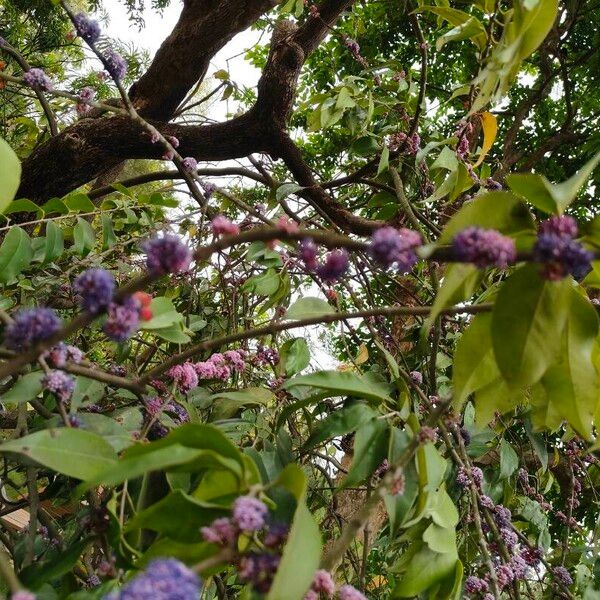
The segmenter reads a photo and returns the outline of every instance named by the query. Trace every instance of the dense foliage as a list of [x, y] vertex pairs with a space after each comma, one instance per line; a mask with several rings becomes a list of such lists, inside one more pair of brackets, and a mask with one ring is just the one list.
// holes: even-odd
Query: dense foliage
[[[600, 9], [593, 0], [419, 1], [185, 0], [179, 22], [153, 58], [110, 37], [105, 23], [110, 1], [5, 0], [0, 6], [0, 461], [0, 591], [14, 600], [187, 600], [232, 598], [286, 600], [429, 598], [600, 598], [599, 460], [600, 384], [600, 216], [596, 196], [600, 178]], [[255, 89], [238, 84], [235, 72], [211, 69], [210, 61], [233, 35], [251, 28], [262, 35], [245, 59], [263, 73]], [[134, 27], [143, 27], [144, 1], [124, 0]], [[227, 101], [230, 120], [214, 123], [210, 107]], [[146, 5], [161, 11], [169, 2], [153, 0]]]

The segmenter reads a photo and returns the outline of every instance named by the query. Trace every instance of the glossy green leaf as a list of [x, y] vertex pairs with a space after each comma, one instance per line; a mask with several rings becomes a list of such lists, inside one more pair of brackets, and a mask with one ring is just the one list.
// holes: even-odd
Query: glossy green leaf
[[95, 242], [95, 234], [93, 229], [89, 222], [82, 218], [78, 217], [76, 225], [73, 229], [74, 249], [75, 253], [82, 256], [86, 256], [94, 248]]
[[33, 252], [31, 240], [26, 232], [21, 227], [12, 227], [8, 232], [0, 247], [0, 283], [11, 283], [30, 263], [33, 258]]
[[354, 441], [354, 448], [352, 464], [343, 482], [343, 487], [353, 487], [365, 481], [381, 464], [387, 455], [389, 436], [389, 428], [385, 420], [376, 418], [371, 418], [356, 430]]
[[102, 250], [106, 250], [110, 248], [117, 242], [117, 238], [115, 234], [113, 226], [111, 217], [105, 213], [101, 215], [103, 241], [102, 246]]
[[516, 196], [509, 192], [496, 191], [477, 196], [474, 200], [465, 203], [446, 225], [439, 239], [439, 244], [449, 244], [457, 233], [470, 226], [495, 229], [506, 235], [510, 235], [519, 232], [534, 229], [532, 217], [524, 203]]
[[44, 254], [44, 264], [52, 262], [62, 255], [64, 248], [64, 236], [61, 228], [52, 221], [49, 221], [46, 225], [45, 247]]
[[472, 322], [459, 339], [454, 356], [453, 375], [453, 404], [456, 410], [460, 410], [470, 394], [497, 379], [500, 375], [492, 348], [491, 331], [491, 314], [480, 314], [475, 317]]
[[42, 430], [23, 437], [5, 442], [0, 445], [0, 453], [12, 453], [33, 461], [59, 473], [78, 479], [85, 480], [96, 477], [99, 473], [112, 468], [117, 464], [116, 455], [111, 445], [98, 435], [84, 430], [72, 428], [59, 428]]
[[64, 203], [71, 212], [79, 213], [80, 212], [93, 212], [97, 209], [90, 199], [87, 194], [80, 193], [76, 193], [68, 196], [64, 199]]
[[140, 326], [143, 329], [151, 330], [164, 328], [183, 321], [183, 315], [178, 312], [173, 303], [172, 300], [163, 296], [153, 298], [150, 305], [150, 309], [152, 313], [152, 318], [148, 321], [142, 322]]
[[36, 398], [42, 392], [42, 379], [44, 375], [43, 371], [35, 371], [37, 372], [28, 373], [19, 378], [15, 384], [6, 392], [0, 396], [0, 402], [7, 404], [18, 404], [24, 402], [28, 402]]
[[501, 287], [495, 302], [492, 317], [492, 343], [497, 364], [503, 377], [512, 388], [523, 387], [537, 382], [552, 363], [558, 358], [562, 336], [568, 313], [570, 300], [569, 291], [570, 281], [567, 279], [555, 283], [541, 278], [538, 265], [528, 265], [517, 270]]
[[283, 371], [287, 376], [291, 376], [297, 374], [308, 366], [310, 362], [310, 351], [307, 342], [305, 338], [296, 338], [291, 340], [287, 340], [280, 348], [280, 364]]
[[358, 398], [369, 399], [376, 401], [389, 402], [393, 402], [389, 395], [389, 389], [387, 385], [383, 383], [378, 383], [369, 378], [349, 372], [333, 371], [320, 371], [315, 373], [295, 377], [287, 381], [284, 385], [284, 389], [291, 389], [301, 386], [307, 386], [329, 392], [331, 396], [340, 395], [346, 395]]
[[354, 403], [333, 412], [324, 419], [316, 423], [312, 430], [311, 434], [305, 443], [303, 448], [308, 449], [314, 447], [331, 438], [347, 434], [357, 429], [364, 423], [372, 419], [376, 416], [373, 410], [367, 405], [363, 403]]
[[326, 301], [315, 297], [304, 297], [297, 300], [287, 311], [284, 317], [287, 320], [298, 320], [316, 317], [322, 315], [333, 314], [335, 311], [333, 307]]
[[0, 138], [0, 213], [4, 212], [14, 198], [20, 184], [21, 170], [21, 165], [20, 161], [8, 143], [2, 138]]
[[502, 439], [499, 446], [500, 456], [500, 468], [499, 479], [506, 479], [513, 475], [518, 468], [519, 464], [519, 459], [517, 454], [510, 444], [504, 439]]
[[306, 493], [307, 489], [306, 476], [298, 465], [288, 465], [280, 475], [279, 484], [288, 488], [296, 497], [297, 505], [287, 541], [273, 583], [267, 596], [267, 600], [301, 600], [310, 586], [314, 573], [318, 567], [321, 553], [321, 541], [319, 528], [306, 505]]
[[559, 184], [552, 184], [543, 175], [531, 173], [507, 175], [506, 179], [507, 183], [512, 190], [525, 198], [532, 204], [541, 210], [547, 213], [562, 214], [575, 199], [580, 189], [588, 179], [600, 161], [600, 151], [575, 174], [567, 180]]

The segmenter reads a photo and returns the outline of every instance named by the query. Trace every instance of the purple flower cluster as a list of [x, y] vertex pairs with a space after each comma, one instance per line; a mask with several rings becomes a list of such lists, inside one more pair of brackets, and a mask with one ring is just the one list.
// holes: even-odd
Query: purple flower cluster
[[569, 572], [565, 567], [561, 566], [557, 566], [552, 569], [552, 574], [555, 580], [560, 584], [566, 587], [573, 585], [573, 580]]
[[177, 387], [183, 394], [198, 386], [198, 376], [193, 364], [189, 362], [185, 362], [185, 363], [171, 367], [167, 373], [168, 376], [172, 378]]
[[198, 164], [195, 158], [191, 157], [187, 157], [183, 159], [182, 164], [183, 169], [188, 172], [195, 172], [197, 168]]
[[395, 263], [397, 267], [401, 272], [405, 273], [411, 270], [418, 260], [415, 249], [423, 243], [420, 234], [407, 228], [397, 229], [390, 226], [385, 226], [375, 231], [371, 239], [370, 252], [376, 262], [386, 267], [393, 265]]
[[5, 329], [5, 343], [8, 349], [18, 351], [23, 350], [32, 346], [53, 336], [60, 328], [61, 322], [55, 311], [49, 308], [41, 307], [30, 309], [21, 309], [14, 315], [13, 320]]
[[95, 314], [107, 308], [112, 301], [116, 287], [116, 283], [112, 274], [105, 270], [100, 268], [93, 268], [85, 271], [74, 280], [73, 285], [73, 290], [79, 297], [79, 302], [82, 309], [91, 313]]
[[33, 88], [38, 88], [43, 91], [51, 91], [53, 87], [52, 81], [50, 79], [42, 69], [38, 68], [31, 68], [23, 74], [23, 78], [24, 82], [29, 86]]
[[188, 270], [192, 259], [192, 253], [189, 247], [181, 241], [179, 237], [168, 234], [161, 237], [156, 237], [143, 243], [142, 248], [146, 254], [146, 263], [148, 271], [153, 275], [159, 275], [181, 273]]
[[180, 365], [176, 365], [169, 370], [166, 374], [176, 383], [177, 387], [183, 394], [198, 386], [199, 380], [219, 379], [223, 381], [227, 380], [233, 372], [242, 372], [246, 366], [246, 352], [241, 349], [237, 350], [229, 350], [222, 354], [216, 353], [210, 356], [206, 361], [202, 361], [195, 363], [187, 362]]
[[337, 249], [327, 253], [325, 256], [324, 262], [317, 267], [316, 272], [319, 277], [326, 283], [333, 283], [342, 277], [348, 269], [349, 263], [349, 256], [347, 250], [343, 249]]
[[359, 591], [351, 585], [346, 584], [339, 587], [338, 594], [339, 600], [367, 600], [366, 596]]
[[322, 594], [326, 598], [332, 598], [335, 593], [335, 583], [330, 573], [324, 569], [316, 570], [309, 592], [305, 595], [304, 600], [312, 600], [312, 598], [316, 598], [318, 600]]
[[154, 600], [190, 600], [198, 598], [202, 587], [202, 583], [198, 576], [181, 562], [172, 558], [162, 558], [151, 561], [143, 572], [139, 574], [126, 584], [120, 591], [104, 596], [103, 600], [146, 600], [150, 598]]
[[215, 520], [210, 526], [201, 527], [201, 534], [206, 541], [212, 543], [225, 547], [233, 545], [237, 538], [238, 532], [235, 526], [229, 518], [224, 517]]
[[223, 215], [216, 215], [211, 222], [212, 231], [215, 236], [224, 235], [236, 235], [240, 233], [240, 229], [239, 226]]
[[63, 368], [68, 361], [78, 364], [83, 360], [84, 354], [80, 349], [75, 346], [65, 344], [64, 342], [60, 342], [42, 355], [55, 367]]
[[494, 230], [475, 227], [469, 227], [460, 232], [454, 237], [452, 246], [455, 258], [460, 261], [474, 264], [480, 268], [491, 266], [502, 268], [514, 263], [516, 259], [516, 249], [514, 240], [505, 236]]
[[470, 576], [465, 580], [464, 589], [465, 593], [470, 594], [488, 593], [489, 588], [488, 584], [485, 580], [475, 576]]
[[281, 558], [278, 554], [264, 553], [253, 553], [243, 556], [240, 560], [238, 573], [243, 582], [251, 583], [255, 590], [261, 593], [268, 592], [272, 584], [274, 576], [280, 563]]
[[318, 254], [318, 248], [314, 241], [310, 238], [306, 238], [300, 242], [299, 247], [299, 255], [300, 259], [305, 263], [306, 268], [312, 271], [316, 270], [318, 266], [318, 262], [317, 258]]
[[233, 521], [240, 530], [250, 532], [258, 531], [264, 527], [268, 510], [266, 506], [262, 501], [250, 496], [243, 496], [236, 499], [233, 508]]
[[578, 231], [576, 222], [569, 216], [554, 216], [540, 224], [536, 243], [533, 250], [534, 260], [543, 264], [543, 277], [551, 281], [560, 280], [570, 274], [577, 280], [582, 279], [591, 269], [590, 263], [593, 258], [593, 254], [587, 250], [578, 242], [574, 239]]
[[98, 22], [92, 19], [83, 13], [79, 13], [74, 16], [73, 20], [78, 34], [89, 44], [93, 44], [100, 38], [101, 30]]
[[422, 385], [423, 381], [423, 376], [421, 372], [417, 371], [411, 371], [409, 374], [411, 380], [414, 384], [418, 385]]
[[274, 348], [263, 346], [259, 346], [254, 357], [253, 362], [257, 366], [275, 365], [279, 363], [280, 357], [279, 352]]
[[416, 132], [409, 137], [405, 132], [396, 132], [389, 137], [388, 146], [391, 151], [399, 151], [402, 147], [407, 155], [416, 155], [420, 148], [421, 139], [419, 134]]
[[127, 63], [122, 56], [112, 49], [107, 49], [103, 56], [103, 62], [106, 69], [111, 76], [117, 81], [121, 81], [125, 76], [127, 72]]
[[80, 90], [78, 96], [79, 100], [76, 106], [76, 110], [79, 115], [85, 115], [90, 109], [89, 102], [93, 101], [96, 95], [96, 91], [90, 87], [85, 87]]
[[47, 390], [55, 394], [61, 402], [66, 402], [72, 395], [75, 388], [75, 379], [63, 371], [57, 370], [48, 372], [42, 380], [42, 387]]
[[104, 333], [111, 339], [120, 343], [126, 341], [138, 328], [140, 317], [141, 303], [133, 297], [129, 296], [118, 302], [112, 302], [109, 306], [107, 312], [107, 319], [103, 326]]
[[471, 467], [471, 476], [470, 478], [468, 471], [464, 468], [460, 467], [458, 471], [456, 478], [457, 484], [462, 487], [466, 487], [470, 485], [471, 478], [474, 484], [478, 487], [481, 487], [483, 480], [483, 473], [479, 467]]
[[419, 431], [418, 436], [419, 442], [422, 444], [430, 443], [434, 443], [438, 440], [438, 435], [436, 429], [425, 425], [423, 425]]

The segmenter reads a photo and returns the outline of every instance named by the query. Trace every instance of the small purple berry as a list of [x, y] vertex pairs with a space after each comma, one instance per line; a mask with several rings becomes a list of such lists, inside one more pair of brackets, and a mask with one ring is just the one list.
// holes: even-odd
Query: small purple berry
[[37, 343], [45, 340], [53, 336], [60, 328], [61, 322], [54, 310], [43, 307], [30, 309], [21, 309], [14, 315], [13, 320], [5, 329], [5, 344], [9, 349], [18, 351], [28, 348]]
[[137, 330], [139, 323], [139, 315], [141, 307], [140, 303], [130, 296], [119, 302], [113, 302], [109, 305], [107, 313], [108, 317], [103, 327], [104, 333], [111, 339], [120, 343], [125, 341]]
[[50, 91], [53, 89], [53, 85], [50, 79], [42, 69], [38, 68], [31, 68], [23, 74], [23, 78], [24, 82], [29, 86], [33, 88], [38, 88], [43, 91]]
[[159, 275], [181, 273], [188, 270], [192, 259], [192, 253], [189, 247], [181, 241], [179, 237], [167, 234], [161, 237], [156, 237], [143, 243], [142, 248], [146, 253], [146, 264], [149, 272], [153, 275]]
[[331, 283], [341, 278], [345, 274], [348, 269], [349, 263], [349, 257], [348, 252], [344, 249], [337, 249], [326, 254], [324, 263], [318, 266], [317, 273], [322, 280], [327, 283]]
[[504, 268], [516, 261], [516, 249], [514, 240], [505, 236], [494, 230], [475, 227], [469, 227], [458, 233], [453, 240], [453, 252], [456, 259], [462, 262], [472, 263], [481, 268], [492, 266]]
[[75, 388], [75, 379], [63, 371], [55, 370], [48, 373], [42, 380], [42, 387], [47, 390], [55, 394], [60, 401], [63, 402], [67, 401], [72, 395]]
[[109, 74], [117, 81], [121, 81], [127, 72], [127, 63], [123, 57], [115, 51], [111, 49], [108, 49], [103, 56], [104, 65]]
[[552, 568], [552, 574], [555, 580], [560, 584], [566, 587], [573, 585], [573, 580], [569, 572], [565, 567], [561, 566], [557, 566]]
[[197, 168], [198, 164], [195, 158], [191, 157], [187, 157], [183, 159], [182, 164], [184, 170], [188, 172], [195, 172]]
[[74, 16], [73, 20], [78, 34], [89, 44], [94, 44], [99, 39], [101, 32], [98, 22], [92, 19], [83, 13], [79, 13]]
[[116, 284], [113, 275], [104, 269], [98, 268], [92, 268], [84, 272], [74, 280], [73, 287], [74, 292], [80, 297], [80, 305], [82, 309], [95, 314], [107, 308], [111, 302], [116, 288]]
[[262, 501], [250, 496], [241, 496], [235, 502], [233, 508], [233, 520], [241, 530], [250, 532], [260, 530], [265, 524], [265, 519], [268, 513], [268, 508]]
[[422, 239], [419, 233], [405, 228], [399, 230], [390, 226], [385, 226], [375, 231], [371, 239], [370, 252], [374, 259], [381, 265], [388, 267], [395, 263], [400, 271], [404, 273], [409, 272], [419, 259], [413, 250], [422, 244]]

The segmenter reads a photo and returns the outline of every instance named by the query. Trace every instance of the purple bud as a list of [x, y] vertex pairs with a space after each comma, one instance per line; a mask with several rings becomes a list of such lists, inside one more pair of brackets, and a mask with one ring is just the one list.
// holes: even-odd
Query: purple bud
[[591, 269], [591, 261], [594, 255], [585, 249], [580, 243], [566, 236], [561, 236], [551, 233], [539, 233], [533, 252], [535, 260], [543, 264], [543, 277], [552, 281], [560, 280], [570, 273], [577, 280], [581, 280]]
[[237, 538], [237, 532], [235, 527], [229, 518], [218, 518], [210, 526], [202, 527], [201, 529], [201, 533], [205, 541], [223, 546], [232, 546]]
[[260, 553], [251, 553], [242, 557], [239, 564], [239, 576], [244, 581], [252, 584], [256, 591], [264, 594], [269, 591], [280, 561], [280, 556], [276, 554]]
[[44, 307], [39, 308], [27, 309], [21, 309], [14, 315], [13, 320], [5, 329], [5, 344], [9, 349], [17, 351], [28, 348], [37, 343], [45, 340], [53, 336], [60, 328], [61, 322], [54, 310]]
[[24, 82], [29, 86], [33, 88], [38, 88], [43, 91], [52, 91], [53, 85], [50, 79], [42, 69], [38, 68], [31, 68], [26, 72], [24, 73], [23, 78]]
[[239, 226], [231, 222], [228, 218], [223, 215], [218, 215], [214, 217], [211, 223], [212, 231], [215, 236], [222, 235], [235, 235], [239, 234], [240, 230]]
[[508, 565], [503, 564], [496, 567], [496, 575], [500, 589], [504, 588], [508, 585], [513, 582], [515, 577], [512, 568]]
[[74, 280], [73, 287], [73, 291], [80, 296], [80, 305], [82, 309], [94, 314], [106, 309], [112, 300], [116, 286], [114, 278], [111, 273], [103, 269], [97, 268], [91, 268], [80, 275]]
[[571, 216], [558, 216], [554, 215], [539, 224], [538, 230], [539, 234], [551, 234], [563, 238], [573, 238], [577, 236], [578, 232], [577, 222]]
[[159, 275], [179, 273], [184, 272], [188, 270], [192, 259], [192, 253], [188, 246], [181, 241], [177, 236], [167, 234], [161, 237], [156, 237], [143, 243], [141, 248], [147, 253], [146, 264], [149, 272], [153, 275]]
[[183, 394], [198, 386], [198, 375], [193, 364], [188, 362], [182, 364], [173, 366], [167, 371], [167, 375], [173, 379], [178, 388]]
[[463, 262], [472, 263], [481, 268], [491, 266], [502, 268], [514, 263], [516, 259], [516, 249], [514, 241], [494, 230], [475, 227], [470, 227], [456, 234], [453, 241], [453, 251], [456, 259]]
[[332, 598], [335, 592], [335, 583], [332, 576], [329, 571], [322, 569], [316, 571], [313, 580], [311, 587], [316, 593], [321, 593], [328, 598]]
[[409, 375], [413, 383], [417, 385], [422, 385], [423, 381], [423, 376], [421, 372], [417, 371], [411, 371]]
[[469, 594], [473, 594], [484, 593], [488, 591], [488, 584], [485, 580], [475, 576], [469, 576], [465, 581], [464, 587], [464, 591]]

